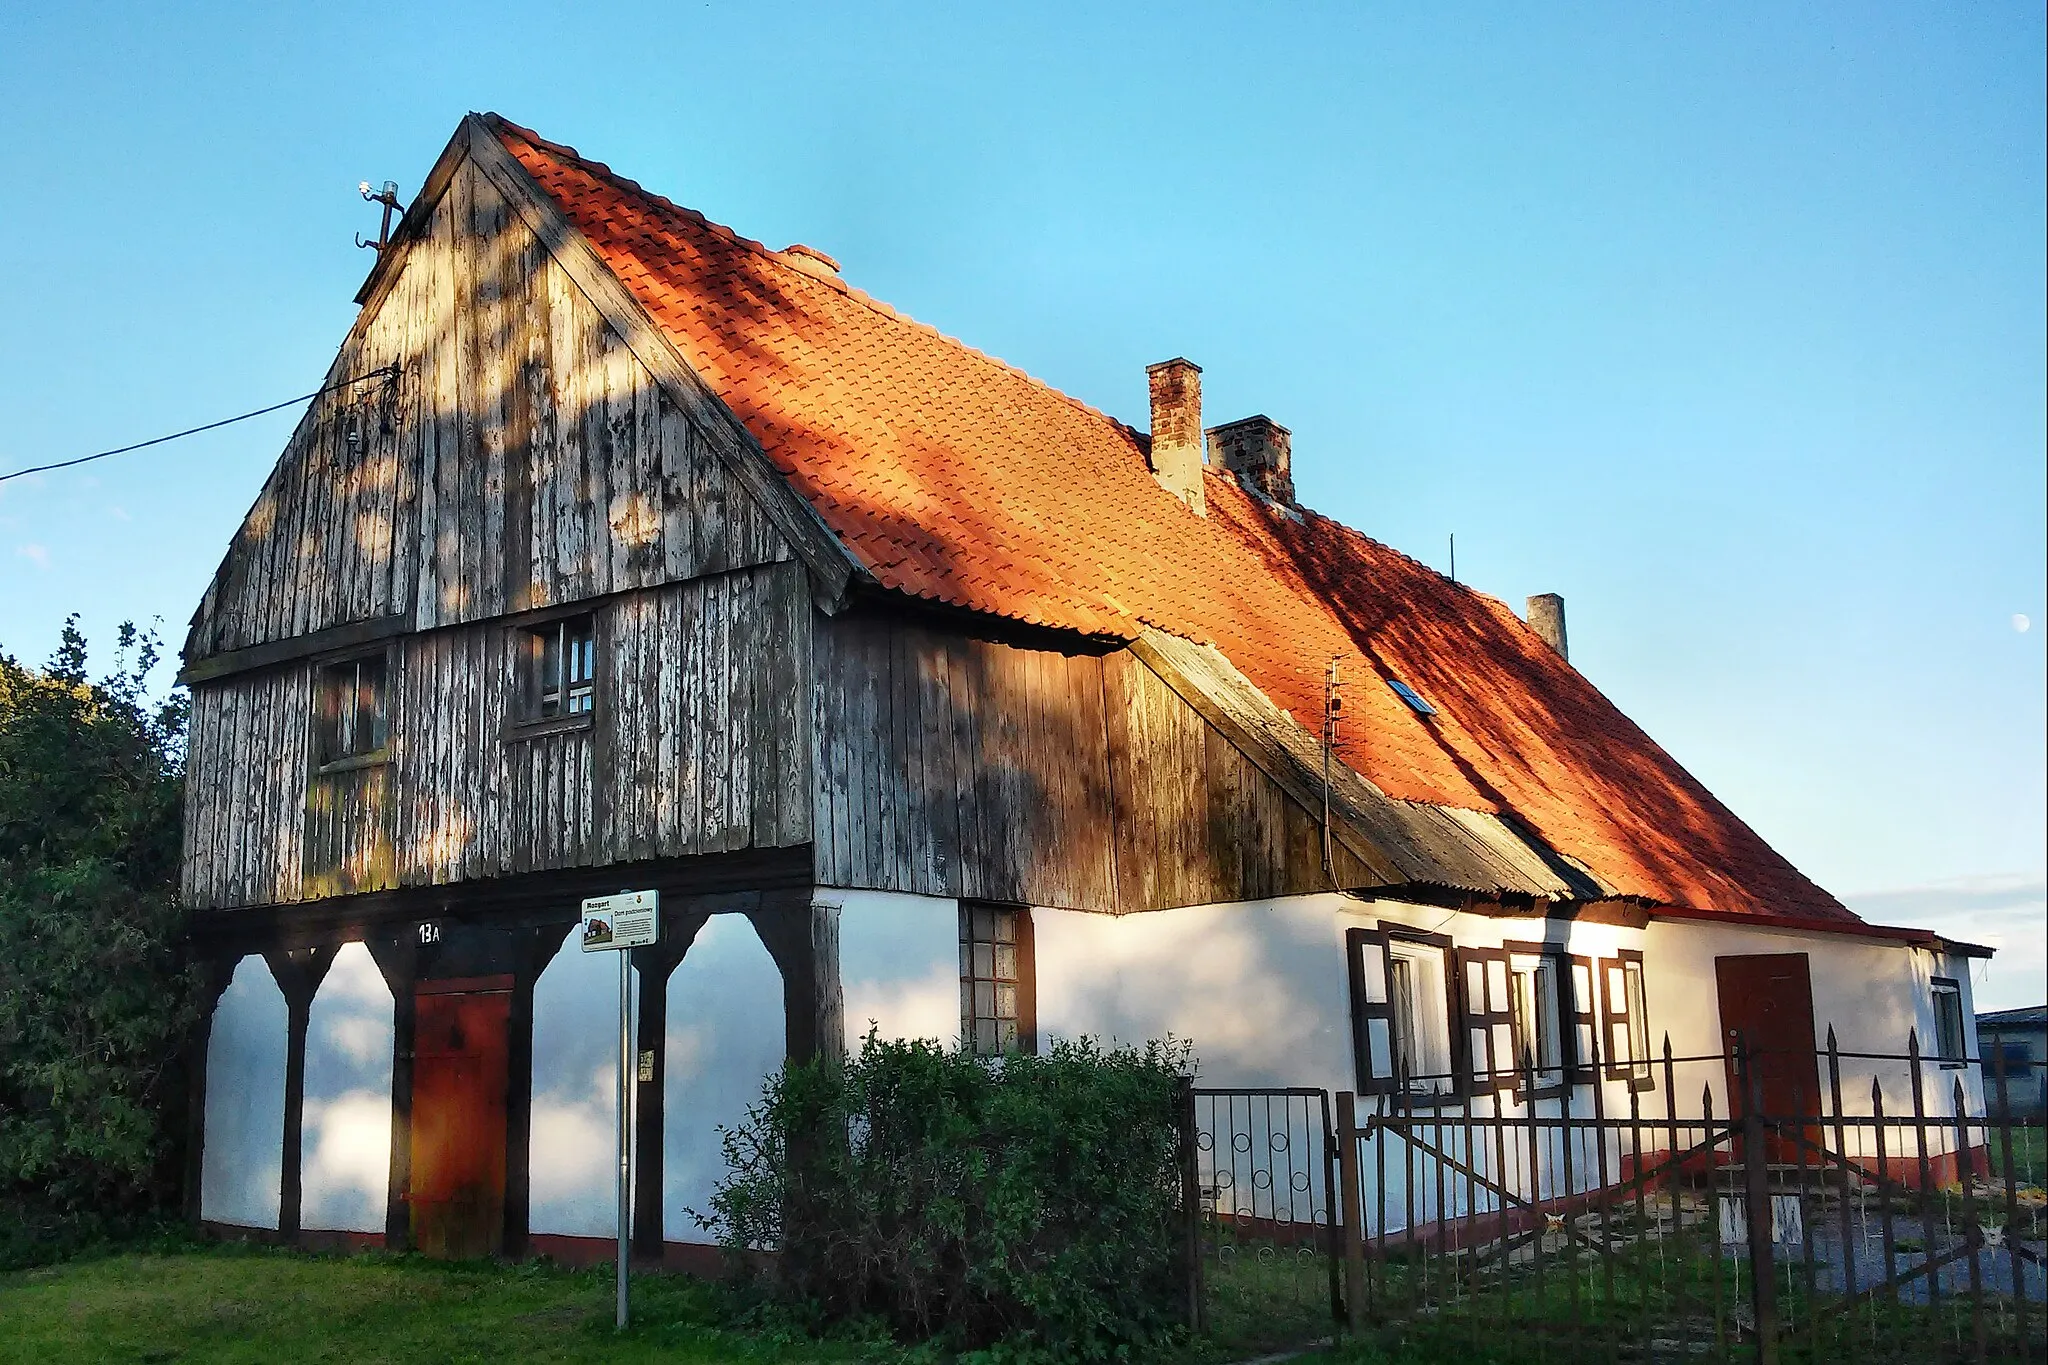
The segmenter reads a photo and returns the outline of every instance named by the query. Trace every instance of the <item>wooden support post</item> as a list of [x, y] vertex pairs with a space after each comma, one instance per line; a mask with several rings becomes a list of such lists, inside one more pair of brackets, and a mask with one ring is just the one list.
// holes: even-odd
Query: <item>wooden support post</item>
[[332, 946], [269, 951], [264, 956], [287, 1004], [288, 1028], [278, 1222], [279, 1239], [287, 1243], [296, 1242], [301, 1228], [303, 1116], [305, 1053], [311, 1005], [337, 949]]
[[636, 1008], [634, 1138], [636, 1148], [631, 1255], [645, 1262], [659, 1263], [665, 1240], [663, 1201], [664, 1178], [666, 1005], [670, 978], [708, 917], [699, 913], [677, 916], [664, 926], [663, 940], [652, 948], [633, 949], [632, 960], [637, 973], [638, 997]]
[[198, 1010], [193, 1031], [186, 1045], [186, 1096], [183, 1207], [187, 1221], [197, 1227], [203, 1217], [202, 1202], [206, 1124], [207, 1072], [211, 1030], [220, 997], [230, 983], [236, 963], [232, 960], [209, 959], [199, 964], [195, 997]]
[[1362, 1197], [1357, 1148], [1356, 1097], [1354, 1092], [1344, 1091], [1337, 1095], [1337, 1135], [1341, 1209], [1336, 1212], [1344, 1249], [1344, 1298], [1347, 1328], [1355, 1335], [1363, 1330], [1365, 1317], [1365, 1267], [1362, 1231]]
[[513, 966], [514, 982], [507, 1023], [506, 1157], [504, 1210], [501, 1244], [508, 1259], [524, 1259], [529, 1243], [533, 1029], [533, 1000], [537, 981], [577, 923], [572, 921], [516, 931]]
[[388, 1165], [385, 1247], [390, 1251], [411, 1250], [410, 1193], [412, 1078], [416, 1031], [416, 986], [419, 960], [418, 929], [406, 924], [385, 937], [371, 938], [366, 943], [393, 997], [393, 1013], [390, 1147]]

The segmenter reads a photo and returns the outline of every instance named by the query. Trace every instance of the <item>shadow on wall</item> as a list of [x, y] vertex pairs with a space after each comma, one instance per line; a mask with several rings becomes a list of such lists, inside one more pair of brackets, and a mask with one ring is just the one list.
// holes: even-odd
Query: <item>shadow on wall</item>
[[286, 1002], [262, 956], [243, 956], [216, 1008], [208, 1048], [205, 1124], [200, 1214], [204, 1219], [249, 1227], [276, 1229], [279, 1213], [288, 1022]]
[[710, 1239], [693, 1214], [709, 1212], [712, 1192], [726, 1172], [720, 1129], [743, 1123], [748, 1107], [760, 1102], [764, 1081], [783, 1064], [786, 1040], [782, 975], [750, 921], [740, 913], [711, 915], [668, 983], [664, 1086], [663, 1219], [664, 1237], [675, 1242]]
[[311, 1007], [306, 1051], [302, 1159], [302, 1226], [314, 1229], [380, 1232], [385, 1228], [391, 1135], [393, 998], [366, 947], [350, 942], [338, 952]]

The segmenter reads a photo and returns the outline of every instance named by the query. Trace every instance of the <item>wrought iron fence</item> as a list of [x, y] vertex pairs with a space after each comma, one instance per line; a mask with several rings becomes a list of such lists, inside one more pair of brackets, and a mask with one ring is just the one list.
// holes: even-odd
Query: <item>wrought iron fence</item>
[[1588, 1355], [1605, 1360], [1880, 1361], [2043, 1359], [2048, 1317], [2047, 1221], [2042, 1120], [2014, 1117], [1996, 1096], [2018, 1083], [1995, 1052], [1980, 1075], [1974, 1059], [1927, 1059], [1912, 1036], [1901, 1054], [1844, 1053], [1832, 1038], [1821, 1053], [1733, 1047], [1726, 1056], [1674, 1057], [1609, 1073], [1402, 1078], [1392, 1093], [1368, 1098], [1303, 1089], [1193, 1091], [1188, 1103], [1191, 1305], [1202, 1327], [1241, 1346], [1310, 1338], [1336, 1326], [1393, 1347], [1479, 1360]]

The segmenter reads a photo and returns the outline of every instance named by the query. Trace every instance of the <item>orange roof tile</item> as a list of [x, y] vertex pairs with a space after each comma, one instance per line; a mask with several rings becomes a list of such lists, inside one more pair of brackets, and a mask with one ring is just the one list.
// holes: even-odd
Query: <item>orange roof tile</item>
[[[878, 582], [907, 594], [1033, 624], [1097, 634], [1135, 635], [1141, 623], [1218, 649], [1280, 708], [1319, 718], [1325, 662], [1336, 657], [1349, 686], [1340, 757], [1391, 796], [1510, 815], [1622, 895], [1698, 910], [1854, 923], [1857, 918], [1778, 855], [1501, 604], [1325, 517], [1284, 515], [1214, 468], [1206, 472], [1207, 518], [1196, 516], [1152, 479], [1137, 431], [861, 293], [819, 269], [816, 254], [784, 255], [740, 236], [524, 129], [493, 119], [497, 134]], [[1400, 677], [1437, 706], [1437, 716], [1420, 718], [1377, 680]]]

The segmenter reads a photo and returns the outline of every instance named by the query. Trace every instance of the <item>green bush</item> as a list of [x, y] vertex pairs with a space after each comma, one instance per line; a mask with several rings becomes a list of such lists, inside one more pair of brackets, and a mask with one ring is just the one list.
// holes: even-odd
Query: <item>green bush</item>
[[123, 626], [115, 669], [97, 683], [86, 678], [86, 642], [70, 622], [50, 666], [35, 671], [0, 653], [0, 1265], [57, 1254], [96, 1238], [145, 1226], [175, 1203], [179, 1192], [183, 1044], [194, 1016], [189, 978], [177, 955], [183, 924], [175, 896], [180, 853], [183, 704], [149, 702], [144, 684], [159, 655], [154, 637]]
[[885, 1042], [870, 1034], [856, 1058], [787, 1066], [767, 1083], [762, 1103], [723, 1138], [729, 1172], [701, 1220], [783, 1308], [808, 1314], [819, 1327], [878, 1317], [900, 1336], [969, 1349], [1001, 1342], [1018, 1356], [1078, 1360], [1118, 1359], [1176, 1337], [1186, 1317], [1178, 1126], [1187, 1050], [1169, 1045], [1104, 1049], [1087, 1040], [1054, 1042], [1048, 1055], [979, 1059], [923, 1041]]

